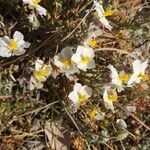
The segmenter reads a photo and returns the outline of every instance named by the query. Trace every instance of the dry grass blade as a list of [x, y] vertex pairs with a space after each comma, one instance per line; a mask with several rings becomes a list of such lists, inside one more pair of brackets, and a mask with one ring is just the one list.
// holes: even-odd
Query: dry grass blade
[[131, 54], [129, 54], [131, 53], [125, 50], [113, 48], [107, 47], [105, 48], [101, 48], [93, 50], [96, 52], [104, 51], [103, 52], [107, 51], [105, 52], [109, 51], [113, 51], [116, 52], [120, 54], [124, 54], [131, 57], [131, 58], [135, 58], [136, 57]]
[[30, 111], [21, 115], [15, 117], [14, 119], [26, 116], [27, 115], [33, 114], [34, 113], [38, 113], [38, 112], [51, 106], [56, 104], [57, 103], [59, 102], [57, 101], [54, 102], [49, 104], [47, 104], [47, 105], [36, 109], [32, 111]]

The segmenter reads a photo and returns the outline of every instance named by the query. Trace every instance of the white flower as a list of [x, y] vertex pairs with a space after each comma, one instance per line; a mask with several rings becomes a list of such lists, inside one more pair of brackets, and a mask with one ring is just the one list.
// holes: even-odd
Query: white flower
[[44, 61], [39, 59], [37, 59], [35, 63], [35, 70], [33, 74], [33, 76], [31, 76], [30, 83], [30, 88], [31, 90], [36, 89], [34, 88], [41, 89], [43, 86], [43, 82], [45, 82], [51, 73], [52, 72], [52, 68], [50, 64], [44, 64]]
[[52, 71], [52, 66], [49, 64], [44, 64], [44, 61], [39, 59], [37, 59], [35, 63], [35, 68], [34, 77], [35, 77], [37, 81], [41, 82], [45, 82], [51, 73]]
[[95, 55], [94, 56], [94, 52], [93, 49], [89, 47], [79, 46], [78, 45], [76, 53], [71, 57], [73, 58], [71, 58], [73, 62], [75, 62], [78, 68], [84, 71], [87, 71], [85, 70], [89, 69], [95, 68], [95, 60], [93, 59]]
[[25, 42], [24, 39], [24, 38], [23, 34], [18, 31], [15, 31], [14, 35], [13, 33], [13, 37], [11, 40], [8, 36], [0, 37], [0, 56], [5, 57], [15, 56], [15, 55], [17, 56], [22, 54], [26, 52], [25, 48], [29, 48], [30, 44], [29, 42]]
[[112, 27], [109, 23], [107, 19], [106, 20], [105, 16], [109, 16], [113, 14], [112, 13], [111, 9], [108, 9], [105, 13], [103, 6], [101, 4], [94, 0], [94, 6], [96, 7], [94, 7], [97, 12], [100, 19], [99, 19], [103, 26], [110, 30], [112, 29]]
[[61, 69], [62, 72], [66, 73], [66, 75], [68, 75], [72, 74], [77, 73], [79, 72], [78, 68], [77, 68], [75, 63], [71, 60], [72, 55], [73, 55], [71, 47], [67, 47], [63, 49], [62, 50], [59, 54], [58, 54], [54, 56], [54, 63], [57, 67]]
[[87, 38], [84, 42], [84, 46], [88, 46], [92, 48], [96, 48], [97, 46], [97, 40], [94, 38]]
[[114, 112], [114, 109], [113, 102], [116, 102], [118, 98], [117, 93], [115, 89], [111, 89], [111, 88], [107, 86], [107, 88], [106, 86], [103, 94], [103, 96], [104, 104], [106, 108], [112, 110], [110, 111]]
[[34, 30], [38, 29], [38, 28], [40, 25], [40, 23], [36, 16], [34, 12], [31, 12], [33, 13], [28, 16], [29, 22], [30, 24], [31, 22], [32, 28], [32, 29], [36, 29]]
[[148, 63], [148, 58], [147, 60], [143, 62], [140, 60], [136, 60], [132, 63], [133, 67], [133, 73], [128, 82], [128, 86], [131, 86], [136, 83], [140, 83], [141, 80], [145, 80], [144, 81], [148, 80], [149, 77], [148, 76], [145, 72], [146, 67], [147, 69]]
[[95, 27], [91, 27], [91, 28], [88, 32], [87, 38], [84, 40], [83, 44], [85, 47], [89, 47], [88, 46], [92, 48], [96, 48], [98, 46], [98, 42], [96, 38], [97, 37], [103, 34], [102, 33], [102, 32], [99, 28], [93, 29]]
[[104, 119], [105, 113], [100, 111], [101, 110], [97, 107], [93, 107], [95, 108], [91, 111], [90, 110], [89, 116], [91, 120], [99, 120], [97, 121], [102, 120]]
[[69, 98], [73, 103], [78, 105], [79, 104], [88, 100], [89, 96], [90, 98], [92, 94], [92, 89], [89, 87], [85, 85], [83, 86], [79, 83], [75, 83], [73, 91], [68, 95]]
[[23, 0], [24, 5], [25, 4], [28, 4], [30, 9], [36, 9], [36, 12], [40, 15], [42, 16], [46, 16], [47, 14], [47, 10], [38, 4], [42, 1], [40, 0]]
[[110, 69], [111, 73], [112, 84], [116, 86], [117, 87], [117, 91], [120, 92], [124, 90], [124, 84], [128, 82], [129, 78], [129, 75], [127, 74], [123, 71], [122, 71], [118, 74], [117, 70], [111, 65], [109, 63], [108, 68]]

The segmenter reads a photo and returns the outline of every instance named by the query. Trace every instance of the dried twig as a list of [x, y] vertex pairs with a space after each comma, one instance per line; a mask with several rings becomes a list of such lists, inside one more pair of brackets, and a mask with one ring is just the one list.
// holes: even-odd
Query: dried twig
[[62, 39], [60, 43], [64, 41], [70, 37], [81, 25], [85, 20], [86, 18], [92, 10], [93, 9], [93, 5], [91, 8], [82, 19], [76, 27], [76, 28], [73, 29], [67, 36]]
[[[30, 136], [37, 136], [37, 134], [38, 134], [44, 131], [45, 130], [40, 130], [35, 132], [29, 133], [25, 132], [22, 134], [13, 135], [5, 136], [0, 136], [0, 139], [4, 139], [13, 138], [23, 138], [27, 136], [29, 137]], [[43, 135], [42, 134], [42, 136], [43, 136]]]

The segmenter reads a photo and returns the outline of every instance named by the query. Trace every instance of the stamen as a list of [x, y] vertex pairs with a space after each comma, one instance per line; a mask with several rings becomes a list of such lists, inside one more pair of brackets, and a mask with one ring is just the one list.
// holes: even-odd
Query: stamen
[[17, 42], [15, 40], [11, 39], [9, 45], [10, 50], [15, 51], [16, 51], [17, 47]]
[[41, 0], [33, 0], [34, 7], [35, 6], [37, 6], [40, 1], [41, 3]]
[[79, 102], [83, 102], [83, 101], [87, 100], [87, 96], [83, 94], [80, 93], [78, 94], [79, 98]]
[[81, 63], [85, 64], [90, 63], [88, 62], [92, 59], [91, 58], [87, 56], [83, 56], [81, 59]]
[[109, 9], [108, 7], [103, 15], [104, 17], [111, 16], [113, 13], [112, 9], [109, 7]]
[[147, 74], [143, 74], [141, 73], [137, 76], [140, 77], [145, 81], [146, 81], [150, 78], [149, 77]]
[[108, 96], [109, 100], [112, 102], [113, 102], [117, 101], [118, 97], [116, 94], [112, 94]]
[[127, 83], [127, 82], [129, 79], [129, 75], [127, 74], [122, 74], [118, 76], [120, 77], [119, 78], [122, 83]]
[[100, 110], [98, 108], [94, 108], [89, 114], [91, 120], [93, 120], [98, 112]]
[[70, 59], [65, 59], [62, 61], [66, 68], [69, 69], [72, 67], [72, 64]]
[[95, 48], [97, 45], [97, 41], [94, 39], [90, 39], [89, 44], [90, 47]]
[[41, 80], [39, 79], [45, 77], [48, 75], [48, 67], [45, 67], [40, 70], [35, 72], [35, 76], [37, 80]]

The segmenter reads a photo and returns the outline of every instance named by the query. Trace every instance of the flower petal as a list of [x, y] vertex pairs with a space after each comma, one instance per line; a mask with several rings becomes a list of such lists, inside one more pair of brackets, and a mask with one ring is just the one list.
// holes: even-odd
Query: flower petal
[[22, 0], [24, 4], [30, 4], [31, 2], [31, 0]]
[[24, 38], [23, 34], [21, 32], [17, 31], [16, 30], [13, 36], [13, 39], [17, 42], [22, 41]]
[[145, 74], [145, 69], [147, 68], [148, 64], [148, 59], [142, 63], [141, 66], [141, 73], [144, 74]]
[[96, 64], [95, 66], [95, 61], [96, 60], [92, 59], [91, 60], [87, 65], [88, 68], [91, 69], [95, 68]]
[[44, 63], [44, 61], [39, 59], [40, 58], [38, 58], [35, 63], [35, 70], [37, 71], [41, 70], [42, 67]]
[[62, 68], [64, 66], [61, 59], [61, 54], [60, 53], [54, 56], [54, 63], [57, 67]]
[[39, 5], [37, 5], [36, 8], [37, 13], [42, 16], [46, 16], [47, 14], [47, 10]]
[[23, 48], [21, 46], [17, 51], [13, 51], [12, 54], [12, 56], [16, 56], [14, 55], [18, 56], [23, 54], [27, 51]]
[[83, 71], [86, 72], [87, 70], [87, 64], [80, 63], [76, 65], [78, 66], [77, 67]]
[[71, 101], [76, 104], [78, 103], [78, 96], [77, 92], [73, 91], [74, 92], [71, 92], [68, 96]]
[[132, 75], [129, 80], [127, 84], [128, 87], [132, 86], [132, 84], [137, 83], [139, 83], [141, 79], [138, 77], [137, 78], [137, 74], [132, 74]]
[[43, 87], [43, 83], [39, 82], [37, 82], [37, 81], [32, 75], [30, 79], [29, 89], [31, 90], [38, 89], [42, 89]]
[[96, 1], [94, 1], [95, 10], [96, 10], [100, 18], [101, 19], [99, 19], [103, 26], [110, 30], [112, 30], [112, 26], [110, 25], [108, 21], [104, 16], [105, 11], [104, 10], [102, 5]]
[[117, 79], [118, 77], [119, 76], [117, 71], [116, 68], [114, 68], [110, 63], [108, 66], [109, 70], [110, 68], [111, 74], [111, 78], [113, 79]]
[[141, 66], [142, 62], [140, 60], [136, 60], [132, 63], [133, 67], [133, 73], [137, 75], [139, 75], [141, 72]]
[[78, 92], [82, 89], [82, 85], [79, 83], [75, 83], [74, 87], [74, 91]]
[[84, 51], [83, 52], [83, 56], [87, 56], [91, 58], [94, 58], [95, 57], [94, 50], [93, 49], [89, 47], [85, 47]]
[[85, 85], [84, 87], [83, 85], [83, 90], [87, 93], [85, 94], [89, 96], [87, 97], [91, 97], [92, 93], [92, 89], [89, 87]]
[[79, 63], [81, 59], [80, 55], [76, 54], [73, 54], [71, 58], [72, 61], [77, 64]]
[[104, 17], [103, 17], [99, 19], [103, 26], [111, 31], [113, 27], [109, 24], [108, 20]]
[[6, 47], [4, 47], [0, 46], [0, 56], [5, 57], [11, 57], [12, 55], [11, 51]]
[[85, 52], [85, 47], [80, 45], [77, 47], [77, 49], [76, 54], [79, 55], [83, 53], [84, 50]]
[[69, 58], [69, 59], [72, 57], [73, 53], [71, 47], [66, 46], [68, 47], [63, 48], [61, 52], [61, 55], [65, 58]]
[[108, 96], [108, 92], [107, 92], [109, 89], [109, 87], [105, 87], [105, 89], [103, 95], [104, 104], [106, 108], [112, 110], [110, 111], [114, 112], [114, 107], [112, 101], [109, 100]]
[[38, 28], [40, 25], [40, 23], [36, 16], [34, 11], [30, 14], [29, 15], [27, 18], [29, 19], [29, 22], [32, 26], [33, 31], [34, 30], [38, 29]]
[[105, 12], [102, 5], [101, 6], [99, 2], [98, 4], [98, 2], [94, 0], [94, 2], [95, 10], [101, 15]]
[[9, 41], [10, 43], [10, 38], [7, 36], [3, 36], [5, 37], [1, 37], [0, 40], [0, 46], [8, 47]]
[[25, 44], [21, 45], [25, 48], [29, 48], [31, 44], [32, 43], [26, 42], [23, 43]]

